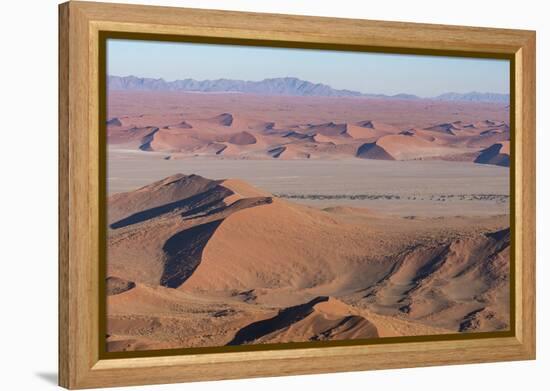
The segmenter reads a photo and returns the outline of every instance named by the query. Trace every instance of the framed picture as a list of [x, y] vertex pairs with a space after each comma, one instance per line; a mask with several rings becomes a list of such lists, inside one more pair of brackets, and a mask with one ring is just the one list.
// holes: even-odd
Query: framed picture
[[535, 359], [535, 32], [527, 31], [79, 2], [60, 4], [60, 386], [82, 388], [530, 359]]

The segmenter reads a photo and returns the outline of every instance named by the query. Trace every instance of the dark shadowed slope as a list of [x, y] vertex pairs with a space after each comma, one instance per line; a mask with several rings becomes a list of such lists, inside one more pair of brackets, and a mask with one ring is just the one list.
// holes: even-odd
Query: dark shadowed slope
[[253, 323], [239, 330], [233, 339], [227, 345], [240, 345], [249, 343], [268, 342], [289, 342], [293, 339], [316, 341], [316, 340], [331, 340], [377, 338], [378, 334], [375, 326], [362, 316], [352, 314], [351, 308], [336, 299], [327, 297], [318, 297], [306, 303], [280, 310], [274, 317]]
[[381, 160], [395, 160], [394, 157], [389, 154], [386, 150], [379, 146], [375, 143], [365, 143], [358, 148], [356, 156], [360, 158], [368, 159]]
[[510, 166], [509, 141], [504, 141], [494, 144], [488, 148], [483, 150], [475, 160], [476, 163], [488, 164], [492, 164], [506, 167]]
[[117, 277], [108, 277], [106, 280], [106, 288], [108, 296], [115, 295], [123, 293], [132, 289], [136, 286], [134, 282], [121, 279]]

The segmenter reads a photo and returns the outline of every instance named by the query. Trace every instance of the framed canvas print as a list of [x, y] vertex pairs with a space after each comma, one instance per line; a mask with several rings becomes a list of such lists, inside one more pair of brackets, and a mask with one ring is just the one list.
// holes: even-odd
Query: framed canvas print
[[69, 388], [83, 388], [528, 359], [535, 359], [535, 32], [527, 31], [79, 2], [60, 4], [60, 385]]

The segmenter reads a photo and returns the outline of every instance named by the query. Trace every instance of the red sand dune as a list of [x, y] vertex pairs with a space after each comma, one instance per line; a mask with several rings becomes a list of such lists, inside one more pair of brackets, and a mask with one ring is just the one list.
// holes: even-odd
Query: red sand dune
[[257, 140], [251, 133], [244, 131], [243, 132], [237, 133], [232, 135], [228, 140], [229, 143], [239, 145], [245, 145], [254, 144], [258, 141]]
[[228, 113], [223, 113], [211, 119], [212, 122], [218, 125], [225, 126], [231, 126], [234, 120], [234, 118], [232, 114]]
[[389, 135], [381, 137], [372, 143], [363, 144], [357, 151], [357, 157], [372, 159], [387, 160], [410, 160], [434, 156], [445, 156], [458, 153], [456, 150], [428, 140], [423, 134], [422, 136], [407, 130], [406, 132], [395, 135]]
[[195, 175], [178, 174], [133, 191], [109, 196], [108, 221], [108, 348], [113, 351], [188, 346], [218, 346], [222, 344], [259, 343], [352, 338], [373, 338], [384, 335], [413, 335], [463, 331], [500, 330], [508, 327], [508, 269], [509, 233], [506, 217], [434, 220], [421, 221], [385, 216], [368, 211], [351, 213], [345, 208], [318, 209], [286, 202], [236, 179], [214, 181]]
[[307, 134], [319, 134], [325, 136], [338, 136], [345, 137], [347, 136], [346, 131], [348, 126], [344, 123], [337, 124], [333, 122], [327, 123], [309, 126]]
[[456, 126], [458, 124], [450, 123], [442, 123], [444, 124], [440, 124], [430, 127], [426, 128], [425, 130], [444, 133], [445, 134], [456, 135], [456, 131], [460, 129], [460, 128]]

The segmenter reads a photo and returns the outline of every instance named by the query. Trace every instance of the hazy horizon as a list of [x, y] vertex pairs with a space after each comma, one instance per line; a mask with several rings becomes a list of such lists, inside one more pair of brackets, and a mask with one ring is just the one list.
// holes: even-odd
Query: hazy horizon
[[471, 91], [509, 94], [509, 60], [375, 53], [243, 46], [109, 39], [107, 43], [107, 74], [113, 76], [133, 76], [141, 78], [163, 79], [169, 81], [188, 79], [203, 80], [227, 79], [253, 81], [275, 78], [293, 77], [312, 82], [325, 84], [335, 89], [346, 89], [363, 93], [393, 95], [402, 93], [416, 95], [420, 97], [431, 97], [450, 92], [467, 93]]

